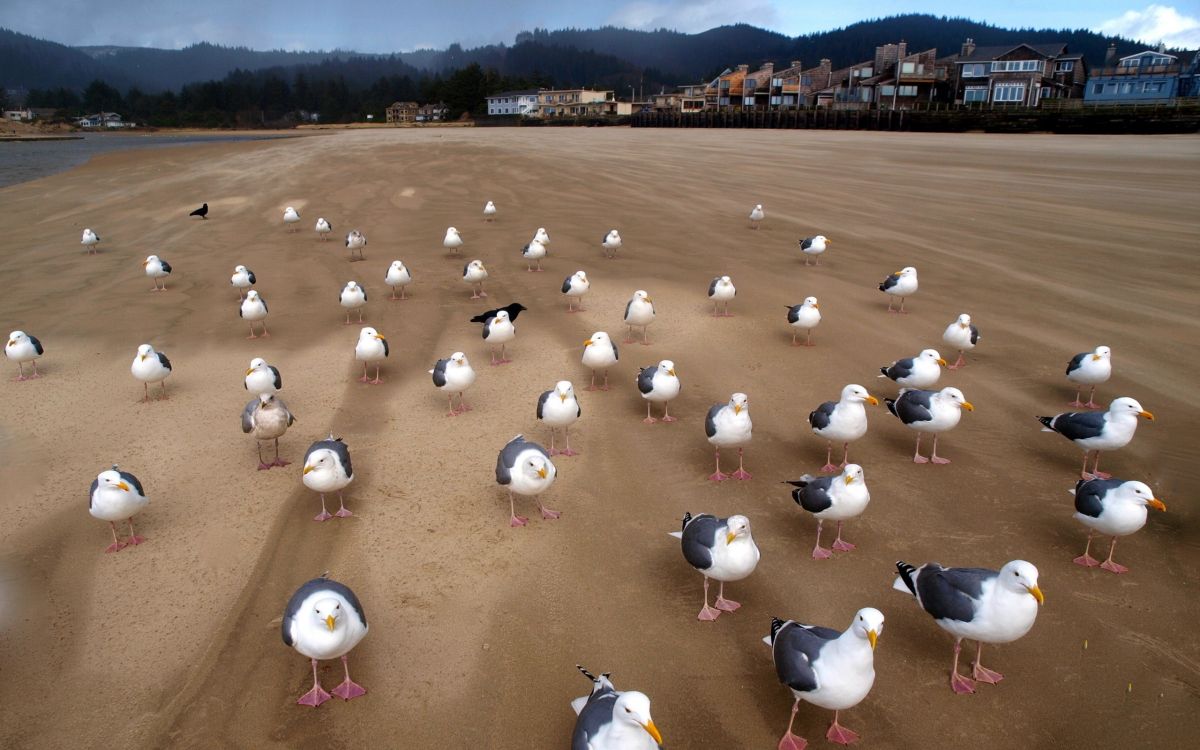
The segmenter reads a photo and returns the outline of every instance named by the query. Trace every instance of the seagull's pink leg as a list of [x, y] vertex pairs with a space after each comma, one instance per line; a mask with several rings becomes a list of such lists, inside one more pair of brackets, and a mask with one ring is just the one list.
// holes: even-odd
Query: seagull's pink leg
[[471, 410], [473, 408], [465, 403], [465, 397], [463, 392], [459, 392], [460, 406], [460, 413], [464, 413]]
[[726, 612], [730, 612], [735, 611], [741, 607], [740, 603], [723, 598], [723, 586], [724, 582], [721, 582], [717, 599], [714, 603], [714, 607], [719, 610]]
[[525, 526], [528, 522], [528, 518], [521, 516], [515, 515], [515, 504], [512, 491], [509, 491], [510, 499], [510, 527], [516, 527]]
[[957, 370], [966, 365], [962, 350], [959, 350], [958, 358], [957, 358], [956, 362], [951, 365], [949, 365], [947, 369], [952, 370]]
[[939, 434], [935, 433], [933, 443], [933, 447], [930, 459], [931, 462], [935, 464], [948, 464], [952, 462], [948, 459], [937, 456], [936, 451]]
[[113, 535], [113, 543], [105, 549], [105, 553], [110, 553], [119, 551], [125, 547], [126, 545], [118, 539], [115, 523], [110, 521], [110, 525]]
[[1081, 397], [1082, 386], [1078, 386], [1076, 396], [1074, 401], [1069, 403], [1068, 406], [1079, 408], [1086, 406], [1081, 400], [1080, 395]]
[[837, 537], [831, 548], [838, 551], [850, 551], [856, 548], [856, 545], [842, 540], [841, 536], [843, 521], [838, 521]]
[[917, 437], [915, 451], [913, 459], [913, 462], [919, 464], [924, 464], [930, 461], [919, 453], [919, 449], [921, 440], [921, 433], [917, 433]]
[[818, 526], [816, 542], [812, 552], [812, 559], [829, 559], [832, 555], [830, 550], [820, 546], [820, 539], [823, 526], [823, 520], [818, 519]]
[[832, 464], [831, 458], [832, 450], [832, 441], [827, 442], [827, 461], [825, 465], [821, 467], [820, 471], [825, 472], [832, 472], [837, 470], [836, 466]]
[[499, 364], [505, 364], [510, 363], [513, 361], [505, 356], [506, 352], [506, 344], [502, 344], [500, 356]]
[[374, 379], [369, 382], [372, 384], [378, 385], [383, 383], [380, 377], [380, 365], [376, 365], [376, 374]]
[[1127, 567], [1114, 562], [1112, 558], [1117, 538], [1113, 536], [1108, 557], [1105, 562], [1100, 564], [1101, 568], [1116, 574], [1126, 573], [1129, 569]]
[[812, 341], [812, 328], [807, 329], [807, 334], [806, 341], [804, 346], [809, 347], [815, 346]]
[[901, 297], [901, 302], [899, 310], [899, 314], [907, 314], [904, 308], [906, 297]]
[[297, 704], [316, 707], [327, 701], [331, 698], [330, 694], [323, 690], [319, 683], [317, 675], [317, 659], [311, 659], [314, 683], [313, 688], [298, 699]]
[[792, 346], [800, 346], [800, 345], [797, 341], [797, 333], [794, 329], [793, 333]]
[[395, 286], [391, 286], [391, 294], [389, 298], [391, 300], [396, 300], [400, 299], [395, 295]]
[[130, 535], [125, 544], [136, 546], [146, 541], [145, 537], [137, 536], [132, 525], [132, 520], [130, 517], [127, 521]]
[[719, 482], [729, 478], [728, 476], [720, 471], [719, 460], [719, 447], [715, 451], [715, 459], [716, 469], [715, 473], [709, 476], [707, 480]]
[[1083, 462], [1080, 475], [1083, 480], [1090, 480], [1096, 478], [1086, 470], [1090, 451], [1085, 451], [1084, 453]]
[[594, 391], [599, 390], [595, 384], [595, 378], [596, 376], [594, 368], [591, 372], [591, 380], [589, 385], [583, 390], [590, 391]]
[[1095, 478], [1104, 479], [1111, 479], [1111, 474], [1105, 472], [1101, 472], [1098, 468], [1098, 464], [1100, 455], [1100, 450], [1095, 450], [1095, 459], [1093, 465], [1092, 474]]
[[144, 398], [143, 403], [149, 403], [148, 388], [148, 383], [144, 382]]
[[341, 658], [343, 663], [345, 674], [345, 680], [332, 691], [332, 695], [336, 696], [348, 701], [352, 699], [366, 694], [365, 689], [351, 680], [348, 670], [348, 658], [345, 654]]
[[354, 515], [352, 512], [345, 508], [344, 503], [344, 499], [342, 491], [338, 491], [340, 508], [334, 515], [343, 518]]
[[363, 362], [364, 368], [363, 376], [357, 380], [358, 382], [365, 383], [369, 383], [368, 370], [368, 366], [366, 362]]
[[893, 307], [894, 303], [894, 297], [890, 296], [889, 297], [889, 303], [888, 312], [890, 313], [894, 313]]
[[264, 320], [261, 324], [262, 324], [263, 334], [262, 332], [262, 337], [270, 337], [270, 335], [268, 331]]
[[643, 339], [641, 344], [647, 346], [651, 344], [648, 340], [648, 325], [643, 327]]
[[647, 415], [643, 422], [647, 424], [654, 424], [657, 420], [651, 416], [651, 402], [647, 400]]
[[406, 287], [402, 286], [401, 289], [401, 295], [400, 299], [402, 300], [406, 300], [407, 299], [406, 294]]
[[281, 467], [285, 467], [290, 464], [290, 462], [283, 460], [279, 457], [279, 453], [278, 438], [275, 438], [274, 442], [275, 446], [275, 458], [271, 465]]
[[671, 417], [669, 414], [669, 403], [664, 401], [664, 415], [661, 421], [668, 423], [677, 421], [676, 417]]
[[250, 335], [246, 338], [249, 339], [253, 339], [257, 338], [254, 331], [254, 326], [252, 322], [250, 325]]
[[485, 290], [484, 292], [483, 285], [481, 282], [479, 292], [479, 297], [482, 298], [486, 298], [488, 295]]
[[1086, 567], [1094, 567], [1100, 564], [1098, 561], [1090, 556], [1090, 547], [1095, 531], [1090, 529], [1088, 536], [1084, 554], [1073, 559], [1073, 563]]
[[976, 681], [983, 682], [990, 684], [997, 684], [1003, 679], [1003, 675], [999, 673], [982, 666], [981, 662], [982, 642], [977, 642], [977, 654], [976, 659], [973, 663], [973, 677]]
[[843, 460], [837, 468], [844, 468], [848, 463], [848, 442], [844, 442], [843, 447]]
[[350, 312], [351, 311], [347, 310], [346, 315], [345, 325], [349, 325], [351, 321], [350, 320]]
[[734, 479], [743, 480], [748, 480], [752, 478], [752, 475], [744, 470], [743, 461], [743, 448], [738, 448], [739, 460], [739, 468], [731, 475]]
[[569, 427], [564, 427], [564, 437], [566, 448], [560, 452], [560, 455], [569, 457], [578, 455], [578, 452], [572, 450], [569, 443]]
[[[1094, 395], [1096, 388], [1095, 384], [1091, 388], [1089, 395], [1089, 401], [1085, 404], [1081, 405], [1089, 408], [1099, 408], [1098, 404], [1094, 403]], [[1077, 396], [1078, 399], [1078, 393]]]
[[556, 429], [551, 426], [551, 444], [548, 453], [551, 456], [558, 455], [559, 453], [555, 446]]
[[971, 694], [975, 692], [974, 681], [962, 675], [958, 671], [958, 662], [961, 649], [961, 639], [957, 639], [954, 648], [954, 658], [952, 668], [952, 674], [950, 682], [953, 691], [958, 694]]
[[600, 390], [605, 391], [609, 391], [608, 378], [608, 370], [606, 369], [604, 373], [604, 381], [603, 385]]
[[165, 379], [160, 382], [162, 392], [161, 396], [161, 400], [169, 400], [169, 397], [165, 383]]
[[706, 575], [704, 578], [704, 606], [696, 618], [702, 621], [715, 621], [721, 614], [720, 610], [708, 606], [708, 596], [709, 580]]
[[272, 467], [270, 464], [264, 462], [262, 457], [261, 450], [261, 442], [257, 442], [258, 454], [259, 458], [258, 471], [268, 470]]
[[633, 333], [631, 325], [627, 325], [627, 337], [622, 342], [627, 344], [634, 343], [636, 340]]
[[535, 502], [543, 518], [548, 520], [557, 519], [561, 516], [561, 512], [543, 506], [539, 499], [535, 495]]
[[835, 715], [834, 720], [827, 732], [826, 736], [829, 741], [837, 744], [848, 745], [853, 743], [859, 739], [859, 734], [840, 725], [838, 721], [838, 716], [839, 712], [835, 710]]
[[314, 521], [322, 522], [331, 518], [332, 516], [326, 510], [324, 494], [320, 494], [322, 509], [321, 513], [314, 517]]
[[454, 409], [453, 402], [453, 396], [451, 393], [448, 398], [449, 411], [446, 416], [453, 417], [458, 416], [458, 412]]
[[31, 379], [37, 379], [41, 377], [38, 371], [37, 366], [36, 359], [31, 362], [33, 370], [33, 374], [31, 375]]
[[15, 380], [19, 382], [27, 380], [28, 379], [24, 376], [23, 367], [23, 363], [19, 361], [18, 363], [19, 369], [19, 377]]
[[793, 705], [787, 731], [778, 744], [777, 750], [805, 750], [808, 744], [806, 740], [792, 733], [792, 729], [800, 701], [797, 697]]

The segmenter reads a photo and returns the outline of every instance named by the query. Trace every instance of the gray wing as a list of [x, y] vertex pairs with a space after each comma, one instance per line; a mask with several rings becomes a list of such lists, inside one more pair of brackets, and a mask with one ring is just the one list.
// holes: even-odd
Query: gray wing
[[561, 290], [564, 294], [569, 292], [571, 287], [571, 282], [572, 276], [568, 276], [564, 281]]
[[717, 542], [716, 537], [720, 527], [725, 524], [725, 520], [708, 514], [702, 514], [692, 518], [683, 529], [682, 546], [683, 555], [689, 564], [701, 571], [706, 570], [712, 565], [712, 550]]
[[483, 321], [482, 338], [486, 340], [490, 334], [490, 325], [494, 317], [488, 317]]
[[813, 513], [823, 512], [832, 506], [832, 500], [830, 490], [833, 481], [840, 478], [840, 476], [817, 477], [806, 475], [797, 481], [787, 482], [796, 486], [792, 493], [793, 500], [808, 512]]
[[161, 352], [156, 352], [157, 357], [161, 365], [167, 369], [172, 371], [172, 366], [169, 360], [166, 355]]
[[653, 377], [657, 369], [657, 365], [645, 368], [641, 368], [638, 377], [638, 388], [641, 393], [646, 394], [653, 392]]
[[27, 335], [28, 338], [35, 350], [38, 355], [43, 355], [44, 351], [43, 347], [39, 339], [31, 335]]
[[708, 290], [708, 296], [712, 297], [715, 292], [716, 287], [721, 278], [715, 277], [710, 283]]
[[275, 401], [284, 411], [287, 416], [287, 425], [291, 426], [296, 420], [287, 405], [283, 400], [276, 397]]
[[788, 306], [788, 313], [787, 318], [789, 323], [794, 324], [798, 321], [798, 314], [803, 305], [799, 303], [798, 305]]
[[800, 241], [800, 245], [801, 249], [805, 250], [811, 248], [814, 238], [810, 236], [809, 238], [805, 238]]
[[498, 456], [496, 471], [497, 482], [502, 485], [508, 485], [511, 481], [511, 469], [515, 466], [518, 456], [529, 444], [524, 439], [522, 435], [518, 435], [502, 448]]
[[613, 711], [618, 694], [613, 688], [605, 687], [592, 694], [578, 716], [572, 736], [571, 750], [592, 750], [591, 740], [600, 732], [601, 728], [613, 721]]
[[929, 563], [918, 570], [915, 581], [918, 598], [923, 608], [936, 619], [947, 619], [970, 623], [975, 613], [976, 603], [981, 595], [983, 582], [998, 576], [998, 571], [979, 568], [943, 568], [936, 563]]
[[439, 359], [436, 363], [432, 373], [432, 378], [434, 385], [440, 388], [446, 385], [446, 378], [445, 374], [449, 359]]
[[303, 601], [312, 594], [321, 591], [327, 591], [334, 592], [343, 596], [353, 608], [363, 623], [367, 624], [365, 613], [358, 599], [350, 588], [338, 582], [324, 578], [316, 578], [305, 583], [293, 594], [286, 606], [281, 626], [281, 634], [284, 643], [289, 646], [293, 645], [290, 633], [292, 623]]
[[539, 420], [544, 418], [543, 415], [544, 406], [548, 399], [552, 395], [553, 391], [546, 391], [541, 394], [537, 402], [536, 416]]
[[980, 336], [978, 328], [974, 324], [970, 324], [969, 328], [971, 335], [970, 340], [973, 345], [977, 344], [978, 340]]
[[261, 400], [257, 397], [248, 402], [243, 411], [241, 417], [241, 426], [244, 433], [250, 433], [254, 427], [254, 414], [256, 406]]
[[715, 417], [726, 404], [714, 404], [708, 411], [705, 421], [705, 432], [708, 437], [713, 437], [716, 433]]
[[809, 418], [810, 425], [814, 429], [824, 429], [830, 425], [831, 417], [838, 402], [829, 401], [823, 403], [810, 413]]
[[818, 687], [815, 671], [812, 665], [818, 658], [823, 647], [840, 636], [840, 632], [828, 628], [804, 625], [789, 620], [780, 628], [773, 640], [772, 649], [777, 675], [781, 683], [798, 692], [806, 692], [814, 690]]
[[886, 291], [894, 287], [898, 282], [899, 277], [895, 275], [889, 275], [879, 286], [880, 291]]
[[1097, 519], [1103, 511], [1103, 499], [1109, 490], [1115, 489], [1125, 482], [1122, 480], [1114, 480], [1094, 479], [1092, 480], [1081, 480], [1076, 484], [1074, 502], [1075, 508], [1078, 513]]
[[470, 264], [468, 263], [464, 265], [463, 270], [463, 276], [465, 277], [470, 266]]
[[632, 302], [632, 298], [627, 304], [625, 310], [623, 319], [628, 319], [630, 309]]
[[932, 420], [932, 415], [930, 410], [931, 399], [936, 392], [921, 390], [909, 390], [903, 393], [895, 400], [885, 399], [889, 410], [905, 424]]
[[92, 509], [93, 503], [94, 495], [98, 488], [99, 484], [98, 478], [95, 478], [91, 484], [89, 490], [89, 509]]
[[1105, 412], [1074, 412], [1060, 414], [1044, 423], [1055, 431], [1072, 440], [1088, 439], [1100, 436], [1105, 425]]
[[276, 390], [282, 389], [282, 381], [280, 371], [274, 366], [269, 366], [269, 370], [273, 373], [274, 379], [274, 386]]
[[617, 346], [614, 341], [610, 340], [610, 341], [615, 359], [619, 360], [619, 355]]
[[905, 378], [911, 375], [913, 371], [914, 358], [905, 358], [896, 361], [890, 366], [881, 368], [881, 372], [889, 378], [895, 381], [901, 378]]
[[1066, 369], [1066, 374], [1070, 374], [1081, 367], [1083, 363], [1092, 353], [1090, 352], [1085, 352], [1076, 355], [1071, 359]]

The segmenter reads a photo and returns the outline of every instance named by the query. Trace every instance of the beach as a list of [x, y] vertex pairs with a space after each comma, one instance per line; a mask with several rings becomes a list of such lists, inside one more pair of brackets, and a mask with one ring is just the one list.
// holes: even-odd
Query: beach
[[[667, 748], [773, 748], [786, 726], [793, 696], [776, 679], [765, 637], [773, 616], [844, 629], [861, 606], [884, 611], [873, 692], [840, 720], [863, 735], [861, 747], [1181, 747], [1200, 730], [1200, 642], [1190, 630], [1200, 614], [1200, 515], [1189, 478], [1200, 461], [1200, 411], [1195, 396], [1200, 305], [1199, 136], [1026, 136], [598, 128], [349, 130], [317, 138], [215, 143], [105, 153], [70, 171], [0, 189], [2, 324], [42, 339], [41, 380], [18, 383], [8, 361], [0, 394], [4, 526], [0, 527], [1, 746], [12, 748], [566, 747], [575, 719], [568, 702], [590, 690], [576, 663], [647, 694]], [[878, 367], [932, 346], [953, 362], [940, 334], [961, 312], [969, 312], [983, 335], [966, 368], [941, 375], [976, 406], [938, 445], [950, 466], [913, 465], [913, 433], [879, 406], [849, 456], [864, 467], [873, 503], [844, 533], [859, 549], [813, 561], [814, 523], [780, 483], [820, 468], [827, 445], [810, 431], [806, 415], [851, 382], [894, 398]], [[1088, 534], [1071, 516], [1081, 453], [1034, 418], [1069, 410], [1068, 359], [1101, 344], [1113, 347], [1114, 374], [1096, 399], [1131, 396], [1156, 415], [1125, 449], [1102, 456], [1102, 469], [1150, 484], [1169, 509], [1116, 547], [1125, 576], [1072, 565]], [[1029, 636], [983, 653], [1004, 682], [958, 697], [947, 686], [953, 640], [892, 583], [896, 561], [996, 568], [1018, 557], [1038, 565], [1046, 601]], [[294, 704], [311, 683], [308, 661], [280, 642], [279, 620], [294, 589], [325, 571], [357, 592], [371, 627], [349, 664], [366, 697], [309, 709]], [[549, 430], [534, 419], [537, 396], [563, 378], [573, 381], [584, 411], [545, 503], [564, 516], [510, 529], [494, 470], [498, 450], [518, 432], [544, 444]], [[711, 624], [696, 621], [703, 584], [671, 537], [685, 511], [748, 516], [763, 557], [755, 574], [726, 591], [744, 606]], [[287, 468], [257, 472], [254, 441], [239, 430], [245, 367], [259, 355], [283, 371], [283, 397], [299, 420], [280, 442]], [[151, 505], [134, 521], [147, 543], [106, 556], [109, 531], [86, 511], [87, 485], [113, 462], [142, 479]], [[602, 329], [623, 340], [622, 309], [635, 289], [648, 290], [659, 312], [647, 345], [621, 344], [611, 392], [583, 392], [582, 341]], [[752, 481], [712, 483], [704, 412], [734, 392], [748, 393], [755, 430], [744, 456]], [[332, 433], [348, 443], [357, 473], [346, 494], [355, 517], [314, 524], [319, 499], [299, 479], [305, 448]], [[337, 292], [352, 278], [369, 291], [364, 321], [388, 336], [383, 386], [364, 385]], [[662, 359], [673, 360], [683, 385], [669, 424], [646, 425], [635, 373]], [[467, 415], [452, 419], [427, 370], [454, 351], [465, 351], [479, 373]], [[524, 303], [510, 365], [493, 368], [473, 315], [515, 300]], [[249, 341], [229, 277], [237, 263], [249, 265], [270, 308], [270, 338]], [[143, 342], [171, 357], [170, 400], [145, 403], [128, 366]], [[792, 347], [785, 307], [817, 295], [824, 317], [812, 348]], [[877, 284], [910, 264], [920, 270], [920, 290], [893, 316]], [[709, 280], [727, 273], [737, 285], [733, 318], [710, 318]], [[561, 281], [580, 268], [593, 280], [583, 313], [568, 316]], [[552, 236], [544, 273], [529, 273], [519, 251], [540, 225]], [[803, 704], [794, 729], [819, 748], [832, 713]], [[406, 302], [389, 302], [383, 273], [402, 258], [415, 276]], [[140, 263], [153, 252], [174, 266], [166, 293], [152, 293]], [[461, 268], [475, 257], [489, 265], [488, 299], [472, 301]], [[834, 241], [818, 267], [805, 267], [796, 240], [820, 232]], [[367, 235], [366, 261], [350, 263], [341, 238], [354, 227]], [[614, 226], [625, 240], [617, 260], [604, 260], [599, 241]], [[462, 258], [448, 257], [440, 240], [452, 224], [465, 238]], [[92, 258], [78, 243], [84, 226], [104, 238]], [[319, 215], [333, 222], [333, 241], [320, 243], [312, 227]], [[304, 217], [294, 235], [280, 221], [288, 204]], [[341, 666], [327, 661], [320, 672], [327, 689], [340, 680]], [[768, 218], [751, 231], [746, 215], [761, 202]], [[492, 225], [480, 213], [489, 199], [500, 209]], [[187, 217], [207, 201], [208, 221]]]

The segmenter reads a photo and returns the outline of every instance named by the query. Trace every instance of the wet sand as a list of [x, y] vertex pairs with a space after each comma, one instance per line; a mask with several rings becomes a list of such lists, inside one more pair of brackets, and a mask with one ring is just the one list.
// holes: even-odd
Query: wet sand
[[[42, 380], [0, 383], [4, 527], [0, 528], [0, 746], [15, 748], [566, 747], [574, 719], [568, 702], [590, 688], [573, 665], [613, 672], [618, 687], [646, 691], [669, 748], [774, 748], [793, 701], [776, 679], [763, 638], [774, 615], [843, 629], [863, 605], [886, 613], [873, 693], [841, 719], [871, 747], [1184, 747], [1200, 728], [1200, 641], [1195, 636], [1200, 535], [1190, 467], [1200, 462], [1196, 398], [1200, 139], [553, 128], [353, 131], [324, 137], [108, 153], [75, 170], [0, 190], [4, 325], [42, 338]], [[815, 527], [779, 482], [819, 468], [826, 446], [808, 430], [807, 412], [851, 382], [894, 396], [877, 367], [941, 343], [941, 330], [966, 310], [984, 335], [967, 368], [942, 376], [977, 406], [939, 445], [951, 466], [912, 465], [913, 435], [880, 406], [850, 456], [865, 467], [873, 504], [845, 533], [859, 549], [824, 562], [810, 559]], [[1071, 565], [1087, 534], [1070, 516], [1078, 451], [1032, 418], [1067, 410], [1066, 360], [1101, 343], [1113, 347], [1115, 374], [1097, 398], [1132, 395], [1159, 417], [1101, 467], [1151, 484], [1170, 509], [1116, 548], [1126, 576]], [[1047, 599], [1031, 635], [985, 653], [985, 663], [1007, 679], [964, 698], [947, 687], [952, 641], [907, 597], [890, 589], [895, 560], [995, 567], [1019, 557], [1038, 565]], [[307, 661], [280, 643], [278, 622], [290, 593], [326, 569], [360, 595], [372, 628], [349, 662], [367, 696], [313, 710], [293, 705], [311, 679]], [[493, 473], [497, 450], [516, 433], [548, 440], [533, 414], [537, 395], [560, 379], [573, 379], [584, 411], [546, 502], [564, 517], [510, 530]], [[727, 592], [745, 606], [715, 623], [696, 622], [702, 583], [668, 535], [685, 511], [749, 515], [763, 556], [756, 574]], [[244, 367], [256, 355], [279, 365], [297, 423], [281, 442], [288, 469], [257, 472], [254, 442], [238, 430]], [[108, 530], [85, 511], [88, 483], [114, 461], [141, 478], [152, 503], [136, 520], [147, 544], [107, 556]], [[623, 345], [610, 393], [586, 393], [580, 343], [596, 329], [620, 335], [624, 301], [642, 287], [659, 307], [649, 346]], [[713, 484], [703, 413], [736, 390], [749, 394], [756, 431], [745, 460], [754, 480]], [[354, 518], [314, 524], [318, 498], [299, 482], [303, 450], [332, 431], [349, 443], [357, 475], [347, 494]], [[362, 385], [336, 292], [354, 278], [371, 293], [364, 318], [392, 343], [382, 387]], [[680, 422], [647, 426], [634, 374], [665, 357], [674, 360], [685, 388], [671, 409]], [[426, 370], [461, 349], [480, 371], [468, 415], [450, 420]], [[525, 303], [511, 365], [492, 369], [472, 314], [515, 300]], [[251, 266], [270, 309], [270, 339], [248, 341], [228, 279], [237, 262]], [[128, 363], [145, 341], [171, 356], [170, 400], [144, 404]], [[791, 347], [784, 307], [816, 294], [825, 317], [811, 349]], [[905, 264], [919, 268], [921, 285], [905, 316], [888, 315], [878, 282]], [[349, 263], [341, 241], [319, 242], [311, 228], [318, 215], [367, 234], [366, 262]], [[708, 318], [707, 283], [728, 272], [739, 289], [732, 319]], [[577, 268], [594, 279], [585, 314], [567, 315], [559, 286]], [[519, 251], [539, 225], [553, 238], [545, 274], [527, 273]], [[412, 300], [389, 303], [382, 275], [395, 257], [413, 269]], [[476, 257], [491, 267], [486, 304], [470, 301], [461, 266]], [[167, 293], [152, 294], [140, 261], [154, 251], [175, 267]], [[795, 241], [818, 231], [834, 239], [819, 268], [804, 268]], [[819, 748], [831, 713], [803, 705], [795, 729]], [[598, 241], [615, 226], [626, 241], [618, 261], [603, 260]], [[448, 224], [465, 235], [464, 258], [448, 258], [440, 244]], [[103, 236], [99, 257], [87, 257], [78, 243], [84, 225]], [[301, 232], [289, 235], [279, 220], [285, 204], [302, 211]], [[745, 214], [760, 201], [769, 215], [761, 231], [748, 230]], [[207, 200], [211, 220], [188, 220], [187, 212]], [[494, 225], [481, 222], [487, 199], [501, 208]], [[327, 689], [340, 679], [339, 665], [322, 667]]]

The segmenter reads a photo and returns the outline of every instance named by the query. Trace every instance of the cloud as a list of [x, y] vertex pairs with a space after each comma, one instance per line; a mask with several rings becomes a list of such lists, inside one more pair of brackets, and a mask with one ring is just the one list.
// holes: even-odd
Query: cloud
[[699, 32], [724, 24], [746, 23], [765, 28], [770, 28], [779, 25], [780, 15], [771, 0], [664, 0], [660, 2], [649, 0], [635, 0], [616, 9], [608, 18], [608, 23], [627, 28], [647, 30], [666, 28], [686, 32]]
[[1118, 17], [1102, 23], [1093, 30], [1105, 34], [1122, 36], [1151, 44], [1156, 44], [1161, 41], [1171, 47], [1193, 49], [1200, 47], [1200, 18], [1183, 15], [1172, 6], [1152, 4], [1141, 11], [1131, 10]]

